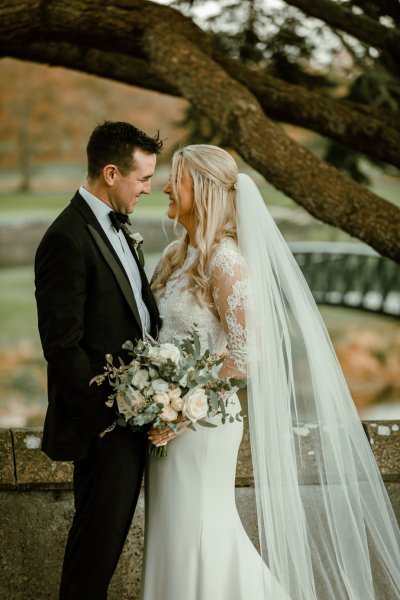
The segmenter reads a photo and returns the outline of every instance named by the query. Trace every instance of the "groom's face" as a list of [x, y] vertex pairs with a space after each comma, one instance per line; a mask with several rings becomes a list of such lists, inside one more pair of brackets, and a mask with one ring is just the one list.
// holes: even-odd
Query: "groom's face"
[[154, 174], [156, 163], [156, 155], [147, 153], [137, 147], [133, 153], [133, 169], [124, 176], [117, 167], [113, 177], [113, 183], [109, 191], [109, 196], [112, 206], [116, 211], [124, 214], [128, 214], [132, 213], [138, 201], [139, 197], [143, 194], [149, 194], [151, 191], [151, 179]]

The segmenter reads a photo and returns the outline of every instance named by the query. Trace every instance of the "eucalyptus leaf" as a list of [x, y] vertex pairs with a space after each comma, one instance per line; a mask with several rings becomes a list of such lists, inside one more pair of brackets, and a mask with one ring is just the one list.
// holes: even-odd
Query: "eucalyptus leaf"
[[134, 349], [134, 345], [133, 345], [132, 341], [128, 340], [122, 344], [122, 349], [127, 350], [132, 350]]
[[214, 428], [218, 426], [217, 424], [211, 423], [202, 419], [201, 419], [196, 422], [196, 423], [202, 426], [210, 428]]
[[219, 408], [223, 417], [223, 423], [225, 422], [226, 414], [226, 410], [224, 402], [222, 398], [219, 398], [218, 402]]
[[197, 359], [201, 357], [201, 350], [200, 339], [198, 333], [194, 329], [193, 333], [194, 349], [195, 356]]
[[213, 343], [212, 338], [210, 332], [208, 332], [207, 335], [208, 345], [208, 349], [209, 353], [213, 353]]
[[183, 346], [186, 353], [187, 351], [187, 354], [192, 355], [194, 354], [194, 348], [191, 342], [187, 339], [185, 341], [184, 339]]

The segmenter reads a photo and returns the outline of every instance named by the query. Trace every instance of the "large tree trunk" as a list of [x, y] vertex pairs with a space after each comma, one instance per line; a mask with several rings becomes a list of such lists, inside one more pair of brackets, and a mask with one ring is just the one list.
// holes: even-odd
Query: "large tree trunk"
[[[400, 210], [362, 187], [291, 140], [280, 126], [271, 121], [253, 93], [223, 68], [215, 59], [210, 41], [193, 23], [169, 7], [161, 6], [148, 1], [126, 0], [117, 4], [109, 3], [105, 8], [102, 0], [92, 0], [89, 5], [81, 0], [75, 0], [65, 3], [61, 0], [46, 1], [20, 0], [17, 10], [11, 0], [3, 0], [0, 15], [3, 54], [16, 55], [15, 47], [29, 43], [37, 49], [36, 61], [46, 45], [54, 49], [57, 42], [72, 50], [63, 59], [58, 55], [56, 63], [79, 69], [91, 52], [109, 52], [130, 56], [132, 60], [149, 65], [156, 78], [190, 101], [197, 109], [206, 114], [238, 153], [275, 186], [290, 196], [317, 218], [338, 227], [371, 245], [379, 252], [400, 262]], [[52, 62], [48, 52], [46, 58]]]

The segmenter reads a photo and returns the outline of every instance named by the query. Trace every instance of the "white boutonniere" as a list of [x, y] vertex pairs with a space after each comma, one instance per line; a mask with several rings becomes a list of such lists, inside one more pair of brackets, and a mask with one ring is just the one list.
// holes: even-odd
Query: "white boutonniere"
[[135, 252], [136, 252], [140, 262], [141, 266], [144, 267], [144, 257], [143, 252], [141, 248], [141, 246], [143, 242], [143, 238], [139, 232], [134, 232], [136, 233], [130, 233], [129, 235], [129, 239], [130, 237]]
[[141, 248], [142, 242], [143, 244], [143, 239], [142, 235], [138, 232], [133, 233], [130, 225], [124, 224], [120, 226], [128, 238], [128, 241], [137, 255], [140, 263], [143, 268], [144, 266], [144, 257], [143, 252]]
[[129, 237], [132, 239], [135, 249], [139, 248], [140, 246], [143, 242], [143, 238], [139, 232], [137, 232], [129, 234]]

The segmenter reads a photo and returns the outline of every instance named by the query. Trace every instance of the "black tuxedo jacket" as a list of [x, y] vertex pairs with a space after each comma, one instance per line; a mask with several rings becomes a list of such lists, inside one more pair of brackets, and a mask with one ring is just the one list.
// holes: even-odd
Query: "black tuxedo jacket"
[[[49, 403], [44, 426], [42, 449], [52, 460], [79, 460], [86, 457], [92, 440], [115, 420], [115, 411], [104, 404], [111, 389], [105, 384], [88, 386], [94, 375], [102, 373], [105, 362], [105, 354], [110, 353], [115, 357], [128, 358], [121, 347], [127, 339], [134, 341], [142, 337], [142, 329], [135, 298], [125, 271], [106, 235], [86, 202], [77, 191], [70, 204], [59, 216], [46, 232], [38, 248], [35, 259], [35, 280], [39, 330], [45, 357], [48, 363], [48, 395]], [[152, 334], [156, 338], [160, 320], [156, 304], [143, 270], [133, 251], [142, 279], [142, 295], [150, 313]]]

